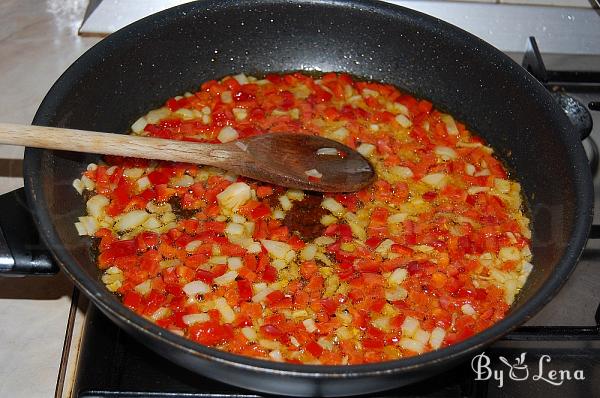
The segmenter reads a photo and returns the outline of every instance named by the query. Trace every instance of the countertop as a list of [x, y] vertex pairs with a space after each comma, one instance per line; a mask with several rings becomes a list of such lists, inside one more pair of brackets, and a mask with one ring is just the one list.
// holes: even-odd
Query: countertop
[[[88, 0], [1, 0], [0, 5], [0, 120], [4, 122], [30, 123], [40, 102], [53, 83], [68, 66], [86, 50], [99, 40], [95, 38], [81, 38], [77, 34]], [[63, 274], [50, 277], [0, 278], [0, 397], [26, 398], [50, 397], [54, 395], [73, 287]], [[21, 176], [23, 148], [0, 145], [0, 195], [23, 185]]]

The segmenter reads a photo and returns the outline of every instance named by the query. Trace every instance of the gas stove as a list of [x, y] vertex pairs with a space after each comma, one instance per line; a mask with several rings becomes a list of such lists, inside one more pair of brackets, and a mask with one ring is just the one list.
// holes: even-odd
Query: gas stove
[[[598, 384], [600, 364], [600, 278], [596, 277], [600, 263], [600, 242], [591, 238], [574, 272], [561, 291], [544, 309], [528, 322], [471, 359], [451, 370], [416, 384], [371, 396], [380, 397], [544, 397], [550, 396], [585, 397], [600, 396]], [[77, 397], [259, 397], [263, 395], [218, 382], [183, 369], [151, 351], [123, 332], [75, 291], [56, 396]], [[583, 122], [594, 121], [596, 127], [583, 142], [594, 177], [594, 188], [600, 193], [600, 175], [598, 171], [598, 148], [596, 143], [600, 143], [600, 72], [572, 72], [546, 70], [534, 39], [530, 39], [522, 64], [552, 92], [567, 93], [587, 109]], [[600, 208], [600, 194], [595, 199], [596, 208]], [[593, 229], [592, 237], [600, 237]]]

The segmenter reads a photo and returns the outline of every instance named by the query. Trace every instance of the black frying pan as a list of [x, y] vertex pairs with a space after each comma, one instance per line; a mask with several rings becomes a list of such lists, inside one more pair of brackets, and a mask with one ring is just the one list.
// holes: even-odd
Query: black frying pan
[[272, 71], [343, 71], [365, 78], [387, 82], [428, 100], [457, 117], [489, 142], [522, 185], [529, 204], [533, 231], [534, 270], [507, 317], [491, 328], [459, 344], [409, 359], [359, 366], [304, 366], [275, 363], [233, 355], [193, 343], [158, 327], [127, 309], [103, 285], [89, 250], [89, 240], [78, 237], [73, 224], [84, 211], [84, 203], [70, 184], [94, 157], [73, 153], [27, 149], [24, 174], [27, 197], [42, 237], [63, 270], [110, 319], [163, 356], [191, 370], [228, 383], [269, 393], [297, 395], [347, 395], [372, 392], [410, 383], [437, 373], [478, 351], [532, 316], [553, 296], [568, 277], [585, 244], [592, 216], [592, 184], [585, 154], [566, 117], [542, 86], [520, 67], [490, 45], [444, 22], [403, 8], [366, 0], [338, 1], [281, 0], [211, 1], [189, 3], [163, 12], [130, 25], [99, 43], [72, 65], [50, 90], [34, 118], [35, 124], [123, 133], [138, 116], [162, 104], [169, 97], [198, 87], [199, 82], [240, 72], [259, 74]]

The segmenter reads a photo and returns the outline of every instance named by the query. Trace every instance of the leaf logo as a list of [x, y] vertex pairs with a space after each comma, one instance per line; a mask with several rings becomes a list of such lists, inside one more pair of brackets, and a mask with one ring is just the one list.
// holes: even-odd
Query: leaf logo
[[511, 365], [507, 359], [503, 356], [499, 356], [500, 361], [509, 367], [509, 375], [510, 379], [517, 381], [526, 380], [529, 376], [529, 372], [528, 365], [525, 364], [525, 358], [526, 354], [524, 351], [520, 356], [515, 358], [515, 364]]

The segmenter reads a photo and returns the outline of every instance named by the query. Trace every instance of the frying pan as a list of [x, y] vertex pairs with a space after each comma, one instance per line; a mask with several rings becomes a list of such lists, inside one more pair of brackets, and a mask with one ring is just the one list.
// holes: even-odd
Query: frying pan
[[193, 2], [147, 17], [111, 35], [80, 57], [52, 87], [35, 116], [34, 124], [123, 133], [138, 116], [163, 104], [166, 98], [197, 88], [200, 82], [241, 72], [258, 75], [274, 71], [341, 71], [365, 78], [391, 83], [446, 110], [484, 138], [521, 183], [532, 218], [534, 269], [506, 318], [490, 328], [458, 344], [429, 353], [396, 361], [354, 366], [312, 366], [269, 362], [235, 355], [205, 347], [162, 329], [125, 308], [100, 282], [99, 273], [90, 254], [90, 240], [79, 237], [73, 225], [77, 217], [85, 212], [83, 200], [70, 185], [90, 161], [99, 161], [95, 156], [27, 148], [24, 163], [25, 191], [41, 237], [64, 272], [114, 322], [165, 358], [196, 372], [238, 386], [274, 394], [339, 396], [374, 392], [414, 382], [441, 371], [474, 354], [531, 317], [555, 294], [573, 269], [586, 241], [592, 217], [592, 182], [584, 151], [567, 118], [541, 84], [499, 51], [474, 36], [434, 18], [407, 9], [373, 1], [268, 0], [222, 1]]

